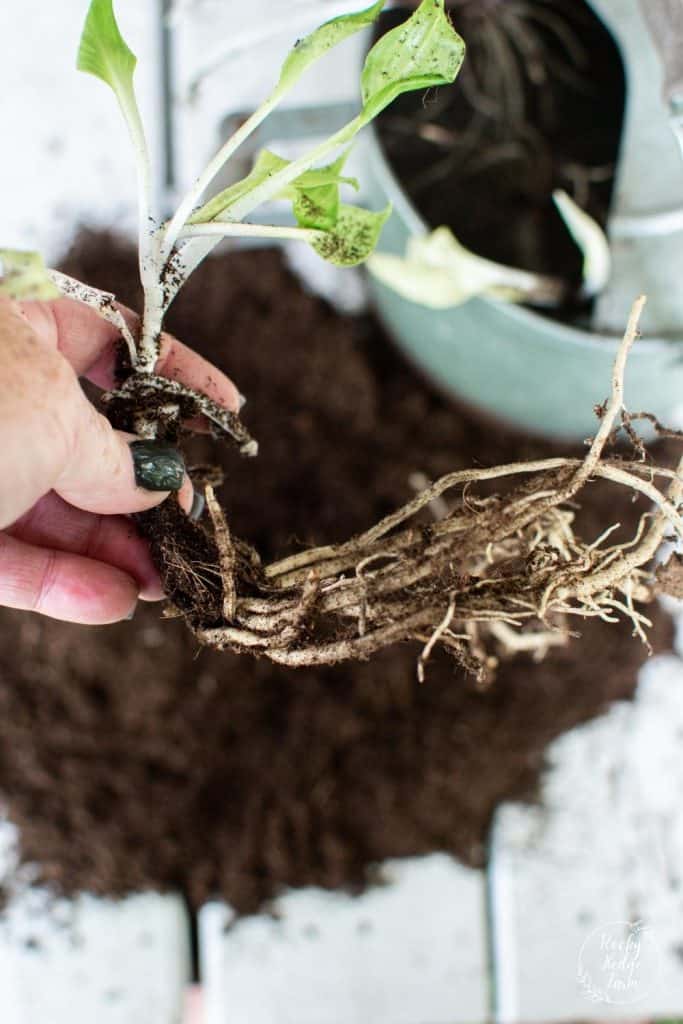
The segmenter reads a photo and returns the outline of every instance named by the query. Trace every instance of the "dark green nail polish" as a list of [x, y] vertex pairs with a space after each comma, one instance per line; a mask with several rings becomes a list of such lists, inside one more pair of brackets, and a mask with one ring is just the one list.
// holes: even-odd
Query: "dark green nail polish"
[[178, 491], [182, 485], [185, 473], [184, 461], [178, 449], [168, 443], [145, 440], [132, 442], [130, 446], [133, 458], [136, 485], [149, 491]]

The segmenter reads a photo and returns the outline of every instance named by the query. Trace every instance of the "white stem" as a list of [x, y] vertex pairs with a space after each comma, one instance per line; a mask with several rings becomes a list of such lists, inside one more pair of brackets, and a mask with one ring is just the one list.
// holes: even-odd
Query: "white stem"
[[239, 147], [263, 121], [279, 102], [280, 96], [277, 89], [243, 124], [225, 143], [212, 159], [182, 200], [178, 208], [164, 230], [161, 251], [164, 261], [168, 258], [186, 223], [208, 187], [224, 165]]
[[153, 374], [159, 354], [160, 338], [163, 319], [169, 303], [165, 302], [164, 289], [159, 279], [155, 279], [144, 286], [144, 312], [136, 362], [134, 366], [137, 373]]
[[164, 263], [159, 257], [156, 232], [153, 220], [152, 199], [151, 166], [144, 129], [134, 93], [120, 95], [119, 100], [133, 145], [136, 156], [136, 164], [138, 195], [139, 240], [138, 244], [140, 277], [144, 293], [144, 309], [141, 336], [133, 362], [133, 368], [139, 372], [152, 373], [158, 353], [158, 341], [164, 312], [161, 279]]
[[181, 232], [181, 238], [209, 236], [228, 237], [258, 237], [278, 239], [290, 239], [312, 241], [320, 237], [324, 233], [314, 229], [299, 228], [294, 226], [281, 226], [223, 222], [210, 222], [206, 223], [187, 225]]
[[150, 159], [144, 129], [134, 94], [119, 96], [119, 100], [136, 156], [136, 170], [138, 193], [138, 223], [140, 274], [143, 285], [146, 289], [156, 275], [155, 269], [150, 266], [153, 230], [150, 221], [152, 217], [152, 192]]

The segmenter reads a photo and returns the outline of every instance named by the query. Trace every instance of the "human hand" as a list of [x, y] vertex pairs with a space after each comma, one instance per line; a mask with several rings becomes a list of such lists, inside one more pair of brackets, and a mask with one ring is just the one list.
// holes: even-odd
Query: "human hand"
[[[178, 452], [163, 457], [165, 491], [148, 491], [149, 477], [142, 479], [140, 462], [136, 469], [130, 444], [137, 438], [114, 429], [86, 398], [78, 382], [81, 376], [104, 388], [113, 386], [117, 331], [86, 306], [70, 300], [18, 303], [0, 298], [0, 605], [38, 612], [59, 619], [86, 624], [111, 623], [132, 616], [137, 600], [158, 600], [164, 595], [146, 545], [125, 515], [149, 509], [164, 500], [173, 488], [186, 511], [192, 506], [193, 491]], [[238, 412], [240, 401], [237, 389], [221, 372], [168, 335], [163, 335], [160, 356], [155, 372], [201, 391], [226, 408]], [[121, 310], [132, 325], [137, 318], [127, 310]]]

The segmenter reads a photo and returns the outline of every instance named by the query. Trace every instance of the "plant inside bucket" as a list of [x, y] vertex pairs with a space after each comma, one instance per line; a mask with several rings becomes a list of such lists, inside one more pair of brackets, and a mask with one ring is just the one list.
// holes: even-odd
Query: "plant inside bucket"
[[[671, 420], [680, 416], [683, 373], [677, 342], [683, 335], [683, 313], [670, 277], [683, 236], [672, 229], [672, 217], [650, 216], [653, 205], [683, 201], [683, 171], [660, 87], [661, 65], [635, 0], [619, 5], [607, 0], [476, 4], [455, 0], [449, 5], [468, 43], [468, 55], [456, 86], [428, 96], [423, 104], [406, 96], [380, 119], [369, 156], [375, 199], [390, 197], [396, 212], [373, 262], [373, 288], [380, 312], [401, 345], [428, 374], [466, 403], [514, 426], [546, 436], [581, 441], [591, 430], [589, 411], [600, 398], [596, 384], [613, 360], [623, 320], [637, 292], [646, 290], [652, 302], [642, 328], [651, 346], [634, 354], [627, 378], [627, 399], [633, 408], [648, 408]], [[657, 169], [656, 181], [645, 166], [644, 150]], [[627, 68], [609, 29], [617, 28]], [[610, 232], [611, 254], [607, 247], [602, 229]]]
[[[421, 680], [433, 650], [440, 645], [485, 684], [502, 658], [523, 650], [542, 654], [570, 639], [573, 618], [626, 616], [642, 640], [649, 621], [636, 605], [653, 599], [662, 584], [651, 563], [668, 534], [682, 536], [680, 467], [648, 465], [635, 425], [644, 420], [661, 433], [675, 437], [648, 412], [629, 414], [623, 406], [624, 374], [645, 301], [642, 297], [634, 305], [598, 410], [598, 428], [584, 458], [561, 457], [452, 472], [426, 487], [412, 500], [346, 542], [307, 549], [267, 563], [249, 541], [235, 538], [214, 495], [211, 472], [197, 471], [196, 482], [204, 486], [209, 516], [206, 525], [187, 518], [174, 498], [136, 519], [163, 577], [170, 615], [181, 616], [202, 643], [296, 667], [363, 659], [398, 641], [413, 640], [423, 645], [416, 667]], [[138, 159], [140, 195], [140, 265], [145, 307], [137, 334], [130, 329], [112, 297], [56, 272], [42, 271], [37, 260], [4, 252], [2, 287], [12, 295], [57, 290], [92, 306], [121, 331], [119, 387], [105, 398], [111, 423], [146, 438], [179, 444], [194, 417], [202, 415], [219, 435], [233, 440], [243, 455], [255, 456], [258, 448], [241, 420], [201, 394], [155, 373], [164, 316], [175, 295], [221, 237], [241, 235], [296, 238], [310, 245], [323, 258], [344, 266], [359, 264], [372, 253], [390, 210], [374, 212], [340, 202], [340, 188], [355, 184], [343, 175], [344, 149], [359, 131], [401, 94], [453, 82], [462, 64], [464, 45], [438, 0], [424, 0], [408, 20], [382, 36], [368, 54], [361, 78], [362, 105], [359, 115], [304, 156], [289, 162], [266, 150], [247, 177], [206, 199], [204, 193], [226, 161], [309, 67], [333, 46], [376, 19], [382, 4], [329, 21], [297, 44], [285, 62], [272, 94], [221, 148], [169, 219], [158, 224], [149, 206], [149, 156], [133, 90], [134, 57], [119, 32], [110, 0], [92, 0], [79, 52], [79, 66], [112, 86], [125, 116]], [[587, 483], [596, 478], [650, 498], [657, 510], [643, 515], [631, 540], [614, 544], [611, 528], [596, 539], [575, 531], [573, 504]], [[285, 228], [243, 221], [276, 195], [292, 201], [295, 224]], [[611, 450], [622, 427], [633, 451], [628, 458]], [[505, 480], [503, 493], [483, 492], [478, 485]], [[675, 560], [666, 585], [679, 576]]]

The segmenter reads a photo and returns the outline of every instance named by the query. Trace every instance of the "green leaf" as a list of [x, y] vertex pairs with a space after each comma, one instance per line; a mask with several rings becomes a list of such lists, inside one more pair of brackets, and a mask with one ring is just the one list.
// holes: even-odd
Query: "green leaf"
[[347, 184], [358, 190], [359, 186], [356, 179], [340, 176], [348, 155], [347, 151], [339, 157], [337, 161], [325, 167], [305, 172], [293, 181], [285, 193], [293, 199], [293, 212], [298, 224], [302, 227], [329, 231], [337, 224], [340, 206], [340, 184]]
[[373, 275], [403, 297], [415, 303], [435, 309], [453, 308], [481, 295], [512, 302], [530, 301], [545, 305], [557, 304], [563, 298], [565, 290], [562, 281], [505, 266], [483, 258], [465, 249], [447, 227], [440, 227], [428, 235], [411, 238], [407, 246], [405, 258], [385, 253], [374, 254], [368, 264], [368, 268]]
[[385, 0], [379, 0], [368, 8], [356, 13], [340, 16], [329, 21], [320, 26], [307, 36], [297, 42], [283, 64], [279, 80], [274, 92], [274, 96], [279, 96], [291, 89], [308, 67], [337, 45], [349, 37], [372, 24], [380, 14]]
[[[292, 200], [296, 217], [301, 226], [327, 229], [335, 224], [339, 202], [339, 186], [346, 183], [358, 189], [357, 179], [341, 177], [341, 171], [348, 155], [344, 153], [338, 160], [326, 167], [308, 170], [298, 177], [279, 193], [278, 197]], [[230, 207], [255, 188], [289, 165], [289, 161], [265, 149], [259, 155], [250, 174], [227, 188], [210, 200], [188, 220], [189, 224], [205, 223], [219, 219], [230, 219]]]
[[251, 171], [246, 177], [224, 189], [193, 214], [188, 220], [188, 224], [206, 223], [220, 218], [223, 214], [227, 214], [230, 206], [239, 200], [257, 186], [262, 184], [279, 171], [288, 166], [290, 162], [280, 157], [268, 150], [263, 150], [259, 154]]
[[120, 99], [123, 94], [130, 95], [137, 59], [127, 45], [120, 32], [113, 10], [112, 0], [91, 0], [81, 38], [77, 60], [78, 70], [94, 75], [109, 85]]
[[381, 212], [375, 213], [358, 207], [342, 204], [339, 208], [335, 226], [310, 244], [323, 259], [338, 266], [349, 267], [355, 266], [365, 261], [370, 255], [378, 242], [382, 227], [391, 213], [391, 205]]
[[60, 293], [48, 276], [42, 256], [38, 253], [4, 249], [0, 249], [0, 294], [18, 300], [40, 299], [47, 300], [58, 297]]
[[424, 0], [408, 20], [382, 36], [368, 54], [362, 74], [363, 122], [367, 123], [404, 92], [450, 84], [455, 80], [465, 57], [465, 43], [453, 27], [444, 9], [444, 0]]
[[139, 245], [143, 263], [147, 258], [150, 245], [150, 224], [152, 199], [151, 170], [147, 144], [134, 89], [133, 78], [137, 60], [120, 33], [113, 9], [112, 0], [91, 0], [81, 38], [77, 59], [77, 68], [100, 79], [111, 87], [115, 94], [124, 117], [135, 153], [138, 183]]
[[343, 177], [341, 173], [350, 153], [347, 149], [334, 163], [318, 168], [312, 168], [304, 172], [285, 188], [281, 194], [285, 197], [294, 198], [293, 191], [312, 189], [328, 186], [336, 183], [337, 185], [346, 184], [358, 191], [359, 185], [357, 178]]

